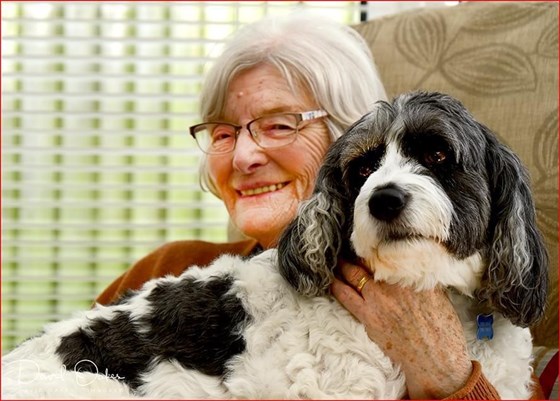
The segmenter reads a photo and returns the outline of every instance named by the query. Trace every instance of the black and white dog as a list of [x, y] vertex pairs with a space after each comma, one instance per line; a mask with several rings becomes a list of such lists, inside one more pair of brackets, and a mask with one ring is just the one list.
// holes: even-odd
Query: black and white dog
[[312, 197], [299, 208], [298, 215], [282, 235], [278, 247], [247, 260], [225, 255], [206, 268], [192, 267], [178, 277], [156, 278], [111, 306], [97, 306], [69, 320], [47, 325], [43, 334], [27, 341], [2, 358], [2, 398], [293, 398], [396, 399], [405, 396], [405, 376], [368, 337], [364, 329], [350, 314], [328, 295], [338, 257], [362, 259], [377, 279], [421, 289], [446, 286], [460, 318], [472, 357], [482, 363], [484, 373], [503, 398], [518, 399], [530, 396], [531, 336], [528, 327], [541, 317], [545, 306], [548, 262], [543, 242], [535, 224], [535, 215], [527, 174], [517, 157], [471, 116], [457, 100], [441, 94], [418, 92], [397, 97], [392, 103], [381, 102], [333, 144], [320, 171]]

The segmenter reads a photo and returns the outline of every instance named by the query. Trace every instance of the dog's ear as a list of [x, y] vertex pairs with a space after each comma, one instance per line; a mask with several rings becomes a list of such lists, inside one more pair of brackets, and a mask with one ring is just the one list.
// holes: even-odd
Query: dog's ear
[[548, 284], [548, 257], [543, 239], [536, 225], [535, 207], [531, 192], [528, 173], [517, 156], [509, 149], [498, 142], [494, 136], [487, 128], [482, 126], [487, 138], [488, 148], [486, 159], [492, 205], [489, 232], [490, 247], [488, 255], [488, 267], [480, 295], [487, 300], [500, 312], [515, 324], [522, 327], [530, 326], [541, 318], [545, 309]]
[[333, 274], [342, 245], [342, 235], [346, 217], [342, 210], [348, 210], [349, 206], [345, 200], [341, 170], [339, 164], [339, 150], [342, 141], [339, 139], [331, 148], [325, 157], [324, 162], [318, 173], [314, 191], [310, 199], [302, 203], [295, 218], [282, 233], [278, 243], [278, 259], [279, 271], [288, 282], [300, 293], [309, 296], [314, 296], [326, 294], [333, 279]]

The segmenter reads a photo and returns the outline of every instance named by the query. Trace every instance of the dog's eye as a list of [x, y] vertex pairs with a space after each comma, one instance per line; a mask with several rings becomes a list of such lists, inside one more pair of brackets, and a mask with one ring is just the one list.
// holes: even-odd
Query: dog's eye
[[358, 170], [358, 174], [362, 177], [366, 178], [370, 176], [374, 171], [374, 170], [371, 166], [363, 165], [364, 166], [360, 166]]
[[428, 164], [429, 165], [433, 165], [440, 164], [446, 161], [447, 157], [447, 153], [445, 151], [439, 150], [435, 150], [437, 151], [426, 152], [424, 155], [424, 162]]
[[344, 174], [343, 176], [344, 182], [348, 189], [352, 191], [358, 191], [363, 185], [366, 180], [378, 169], [385, 150], [385, 144], [380, 144], [367, 149], [364, 153], [362, 149], [357, 149], [362, 152], [360, 155], [349, 160], [347, 165], [344, 169]]

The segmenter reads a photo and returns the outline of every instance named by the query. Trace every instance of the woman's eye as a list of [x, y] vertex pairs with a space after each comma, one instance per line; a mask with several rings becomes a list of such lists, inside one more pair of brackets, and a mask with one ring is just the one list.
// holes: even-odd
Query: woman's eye
[[232, 139], [233, 135], [230, 130], [220, 129], [215, 129], [212, 134], [212, 142], [214, 143], [222, 141]]
[[286, 125], [278, 124], [274, 126], [273, 125], [273, 129], [278, 130], [293, 130], [294, 128], [290, 126]]
[[425, 153], [424, 156], [424, 161], [429, 165], [433, 165], [440, 164], [446, 161], [447, 157], [447, 153], [446, 152], [441, 150], [436, 150], [438, 151], [433, 151]]
[[265, 127], [264, 128], [264, 132], [265, 132], [272, 135], [277, 134], [290, 133], [294, 131], [294, 128], [288, 125], [282, 124], [272, 124]]

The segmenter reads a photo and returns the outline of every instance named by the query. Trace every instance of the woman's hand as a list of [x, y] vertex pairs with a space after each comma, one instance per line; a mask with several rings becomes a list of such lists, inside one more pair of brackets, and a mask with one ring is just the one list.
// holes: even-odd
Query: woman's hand
[[367, 281], [360, 292], [356, 289], [361, 278], [372, 274], [360, 266], [341, 262], [338, 267], [344, 281], [336, 279], [332, 286], [332, 295], [364, 325], [369, 336], [395, 363], [399, 364], [405, 373], [408, 392], [411, 399], [427, 399], [443, 398], [462, 388], [469, 378], [472, 370], [472, 364], [469, 358], [461, 324], [447, 295], [441, 290], [416, 291], [411, 289], [372, 280]]

